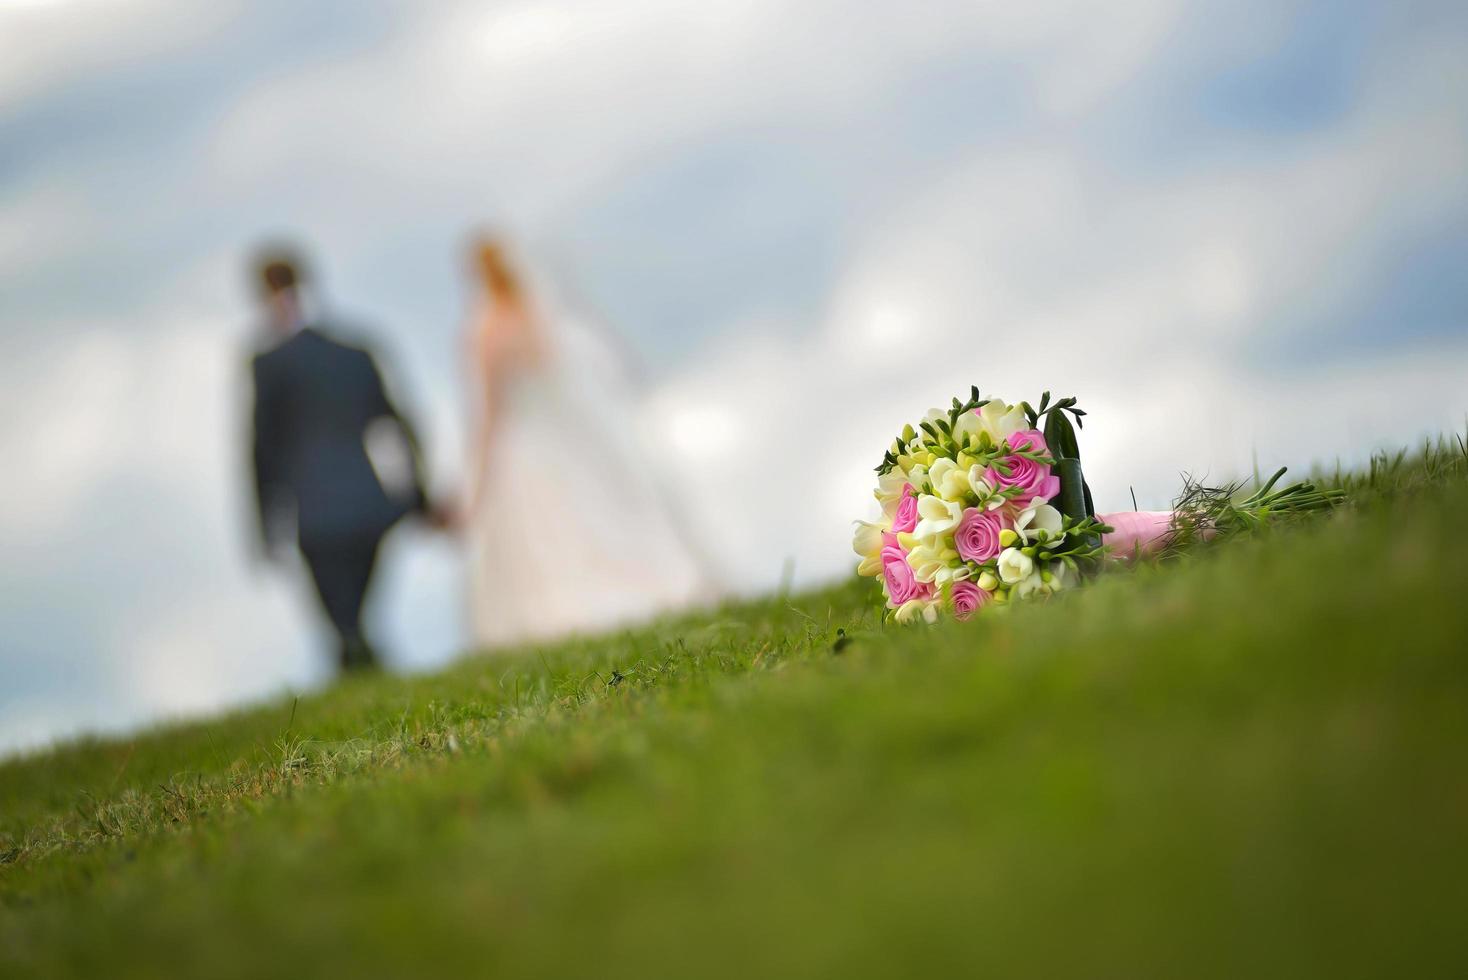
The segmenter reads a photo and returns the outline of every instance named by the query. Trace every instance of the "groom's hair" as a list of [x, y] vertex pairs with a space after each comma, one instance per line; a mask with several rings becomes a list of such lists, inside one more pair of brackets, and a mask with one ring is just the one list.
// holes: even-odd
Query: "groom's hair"
[[260, 284], [267, 294], [276, 294], [296, 288], [303, 278], [299, 270], [301, 265], [295, 255], [284, 250], [276, 249], [262, 252], [257, 259], [257, 271]]

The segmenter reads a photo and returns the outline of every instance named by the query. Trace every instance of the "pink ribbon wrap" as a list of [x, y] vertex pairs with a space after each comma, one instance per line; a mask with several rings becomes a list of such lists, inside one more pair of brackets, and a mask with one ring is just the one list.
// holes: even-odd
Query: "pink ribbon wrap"
[[1161, 550], [1171, 526], [1173, 511], [1132, 511], [1096, 515], [1098, 520], [1114, 528], [1113, 532], [1103, 535], [1102, 543], [1112, 549], [1112, 557], [1122, 559], [1153, 556]]

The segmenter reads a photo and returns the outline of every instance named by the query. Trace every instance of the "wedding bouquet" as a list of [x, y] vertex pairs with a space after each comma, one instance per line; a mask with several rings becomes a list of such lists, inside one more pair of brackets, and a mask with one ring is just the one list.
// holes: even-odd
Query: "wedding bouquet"
[[1279, 518], [1334, 507], [1344, 494], [1300, 482], [1275, 491], [1282, 469], [1256, 492], [1241, 500], [1239, 483], [1210, 489], [1189, 481], [1175, 510], [1096, 515], [1081, 470], [1075, 430], [1086, 415], [1070, 397], [1052, 403], [1047, 391], [1036, 407], [983, 397], [973, 387], [966, 402], [955, 398], [949, 411], [932, 410], [916, 429], [907, 425], [876, 468], [882, 517], [877, 523], [858, 521], [853, 548], [861, 559], [857, 573], [879, 579], [890, 617], [899, 622], [935, 621], [943, 611], [965, 620], [985, 606], [1069, 589], [1106, 557], [1175, 556], [1197, 542], [1253, 531]]
[[1057, 591], [1074, 585], [1083, 566], [1103, 556], [1101, 535], [1111, 529], [1093, 516], [1079, 464], [1071, 418], [1080, 426], [1085, 414], [1071, 397], [1051, 404], [1048, 391], [1035, 409], [1026, 402], [1012, 405], [1000, 399], [981, 399], [975, 387], [966, 401], [953, 400], [950, 411], [932, 410], [916, 429], [907, 425], [879, 465], [876, 495], [884, 513], [880, 523], [859, 522], [853, 547], [861, 558], [858, 573], [879, 578], [893, 617], [903, 623], [920, 617], [931, 623], [943, 609], [964, 620], [988, 604]]

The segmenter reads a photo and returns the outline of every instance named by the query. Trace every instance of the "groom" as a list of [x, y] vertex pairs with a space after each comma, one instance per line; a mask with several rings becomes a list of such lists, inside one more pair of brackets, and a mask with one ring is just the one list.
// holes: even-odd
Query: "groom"
[[[382, 537], [408, 513], [428, 513], [417, 443], [411, 428], [390, 401], [373, 358], [367, 351], [331, 339], [307, 313], [299, 265], [286, 252], [262, 255], [256, 270], [265, 317], [268, 348], [253, 358], [253, 458], [261, 537], [266, 557], [278, 556], [294, 525], [298, 547], [312, 575], [324, 611], [339, 639], [339, 664], [344, 671], [374, 666], [378, 659], [363, 630], [362, 613]], [[406, 485], [396, 497], [383, 485], [366, 450], [369, 427], [379, 428], [386, 422], [412, 462]]]

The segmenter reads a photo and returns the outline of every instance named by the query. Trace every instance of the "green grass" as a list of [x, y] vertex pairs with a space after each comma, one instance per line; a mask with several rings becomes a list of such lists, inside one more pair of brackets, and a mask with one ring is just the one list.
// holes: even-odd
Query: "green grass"
[[1456, 442], [1338, 476], [1356, 503], [1327, 519], [1219, 547], [1167, 567], [1114, 573], [1079, 593], [939, 627], [880, 627], [866, 582], [500, 658], [472, 658], [435, 677], [354, 679], [320, 695], [128, 739], [80, 744], [0, 765], [0, 976], [732, 975], [1327, 976], [1464, 976], [1468, 959], [1468, 456]]

